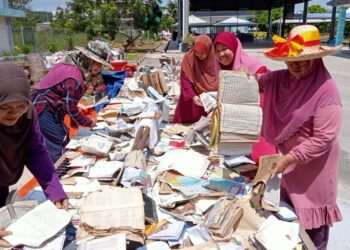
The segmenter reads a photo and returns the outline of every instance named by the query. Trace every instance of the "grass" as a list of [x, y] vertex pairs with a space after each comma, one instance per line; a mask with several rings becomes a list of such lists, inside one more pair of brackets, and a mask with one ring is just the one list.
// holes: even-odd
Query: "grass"
[[[63, 30], [57, 29], [51, 29], [45, 30], [35, 31], [34, 35], [35, 39], [35, 42], [33, 51], [38, 52], [46, 52], [51, 50], [55, 50], [51, 52], [65, 50], [71, 50], [76, 46], [80, 46], [84, 47], [87, 45], [88, 41], [87, 35], [83, 33], [74, 33], [70, 35]], [[15, 47], [20, 48], [24, 46], [22, 39], [21, 30], [19, 29], [13, 30], [14, 44]]]
[[136, 62], [140, 60], [145, 54], [146, 53], [132, 52], [128, 52], [126, 53], [125, 54], [125, 60], [131, 62]]

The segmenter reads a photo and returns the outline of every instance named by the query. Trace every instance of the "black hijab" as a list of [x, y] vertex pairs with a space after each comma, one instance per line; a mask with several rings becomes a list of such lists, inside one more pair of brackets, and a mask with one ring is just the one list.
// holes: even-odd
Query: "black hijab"
[[26, 148], [31, 138], [34, 128], [34, 109], [30, 101], [30, 87], [28, 79], [23, 70], [14, 64], [5, 62], [0, 62], [0, 106], [1, 106], [14, 101], [26, 101], [29, 105], [28, 111], [19, 118], [15, 125], [11, 126], [7, 126], [0, 124], [0, 186], [8, 186], [16, 183], [21, 176], [22, 175], [25, 163], [25, 154]]

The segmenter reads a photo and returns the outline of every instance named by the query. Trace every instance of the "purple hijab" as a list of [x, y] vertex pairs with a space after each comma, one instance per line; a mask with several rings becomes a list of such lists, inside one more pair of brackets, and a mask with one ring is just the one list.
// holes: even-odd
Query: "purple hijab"
[[229, 67], [220, 64], [221, 68], [221, 69], [239, 71], [242, 67], [247, 69], [250, 74], [255, 74], [260, 68], [264, 66], [262, 62], [256, 58], [245, 53], [239, 40], [233, 33], [229, 32], [220, 32], [216, 37], [214, 41], [214, 47], [219, 43], [223, 45], [234, 53], [234, 57], [232, 65], [229, 65]]
[[330, 105], [341, 105], [341, 99], [338, 90], [334, 81], [325, 67], [322, 59], [315, 59], [312, 64], [309, 74], [299, 79], [297, 79], [290, 74], [288, 70], [281, 70], [268, 73], [261, 76], [258, 82], [264, 91], [265, 101], [263, 108], [263, 115], [262, 134], [267, 141], [275, 145], [280, 144], [296, 133], [299, 128], [315, 114], [316, 110], [322, 107]]
[[84, 79], [82, 74], [81, 71], [78, 66], [67, 64], [62, 63], [58, 63], [50, 70], [40, 82], [35, 85], [35, 89], [47, 89], [56, 85], [60, 83], [69, 78], [72, 78], [82, 83], [84, 83]]

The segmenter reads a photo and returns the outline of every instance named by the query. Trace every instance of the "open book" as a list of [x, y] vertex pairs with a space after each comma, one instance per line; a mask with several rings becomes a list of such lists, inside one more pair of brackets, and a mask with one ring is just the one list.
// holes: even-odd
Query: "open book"
[[33, 209], [24, 215], [15, 222], [6, 228], [6, 230], [10, 231], [14, 234], [8, 236], [2, 237], [14, 246], [21, 245], [25, 245], [33, 247], [37, 247], [49, 239], [54, 236], [68, 224], [72, 216], [66, 211], [62, 209], [58, 209], [51, 201], [46, 201]]
[[[226, 71], [221, 71], [220, 82], [218, 94], [218, 107], [217, 112], [219, 112], [219, 126], [218, 153], [224, 155], [229, 155], [246, 154], [251, 152], [251, 145], [259, 139], [262, 122], [262, 111], [259, 105], [259, 91], [258, 84], [254, 78], [249, 78], [244, 72]], [[241, 150], [233, 150], [238, 147]], [[238, 144], [245, 144], [241, 146]]]
[[128, 239], [143, 242], [145, 230], [145, 220], [144, 205], [141, 190], [136, 188], [129, 188], [125, 189], [121, 188], [106, 186], [102, 186], [102, 192], [98, 192], [90, 193], [83, 202], [80, 212], [81, 218], [81, 222], [80, 227], [92, 236], [108, 236], [111, 232], [115, 233], [119, 232], [126, 233]]

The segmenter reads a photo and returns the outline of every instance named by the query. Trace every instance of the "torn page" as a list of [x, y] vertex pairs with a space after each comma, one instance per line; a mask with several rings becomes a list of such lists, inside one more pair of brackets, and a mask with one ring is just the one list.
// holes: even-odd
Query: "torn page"
[[96, 239], [89, 241], [83, 242], [79, 248], [79, 250], [95, 250], [99, 249], [108, 250], [117, 250], [115, 249], [122, 250], [126, 250], [126, 235], [124, 234], [118, 234], [110, 236], [109, 236]]
[[282, 174], [278, 174], [273, 178], [268, 180], [266, 184], [265, 190], [262, 200], [263, 198], [263, 201], [273, 206], [274, 207], [279, 207], [280, 201], [280, 190], [281, 180]]
[[46, 201], [29, 212], [5, 229], [8, 231], [10, 231], [14, 234], [4, 237], [2, 237], [14, 246], [21, 245], [25, 245], [33, 247], [37, 247], [47, 240], [55, 235], [70, 222], [71, 216], [68, 212], [62, 209], [58, 209], [51, 201]]
[[173, 169], [177, 171], [183, 175], [196, 178], [201, 178], [206, 171], [210, 163], [208, 159], [203, 155], [191, 150], [173, 150], [166, 152], [165, 155], [156, 159], [159, 160], [159, 164], [158, 168], [159, 172], [168, 170]]

